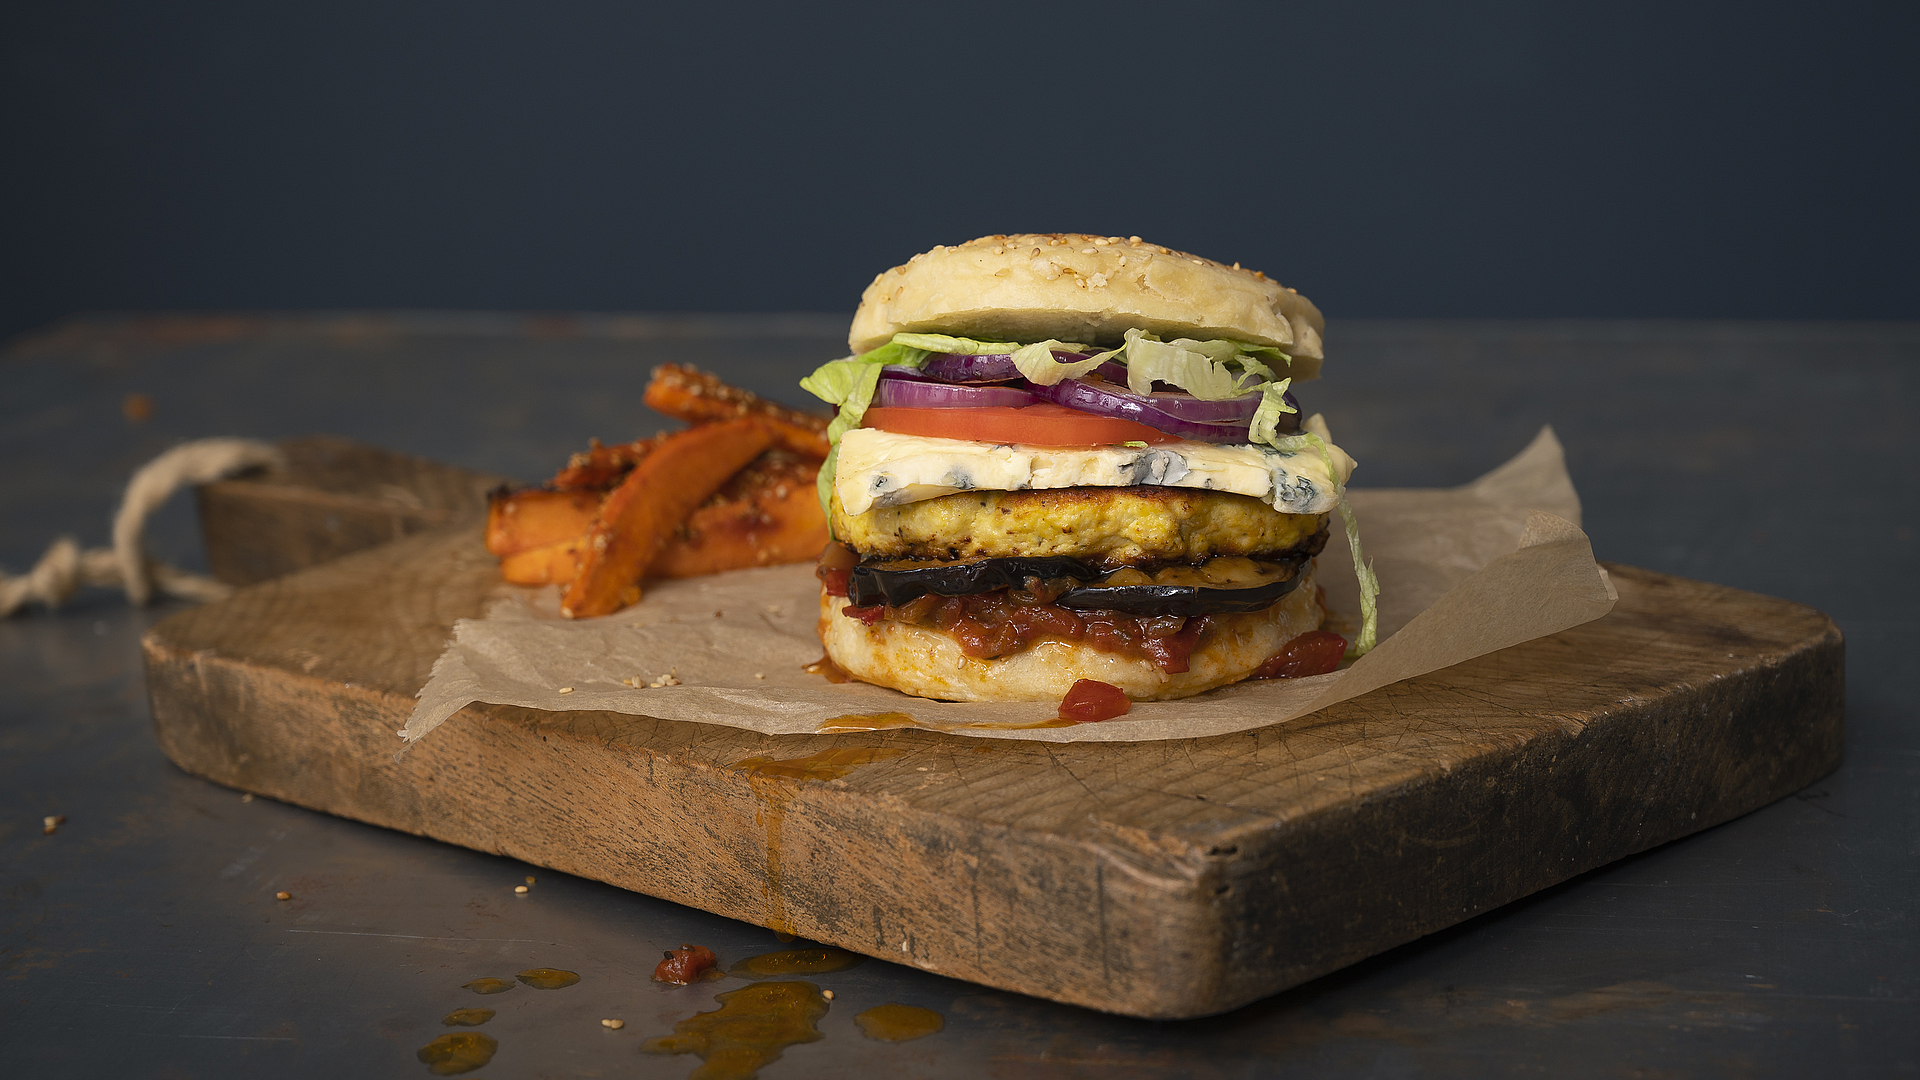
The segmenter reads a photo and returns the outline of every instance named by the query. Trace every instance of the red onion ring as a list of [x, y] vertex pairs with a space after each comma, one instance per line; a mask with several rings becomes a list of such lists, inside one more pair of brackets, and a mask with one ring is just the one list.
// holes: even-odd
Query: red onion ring
[[[1135, 395], [1103, 380], [1065, 380], [1051, 387], [1032, 386], [1032, 392], [1057, 404], [1082, 411], [1127, 419], [1188, 439], [1211, 442], [1246, 442], [1251, 418], [1258, 405], [1260, 395], [1253, 395], [1250, 408], [1245, 397], [1224, 402], [1201, 401], [1184, 394]], [[1281, 434], [1298, 431], [1299, 414], [1282, 414], [1277, 429]], [[1239, 418], [1232, 418], [1235, 411], [1244, 412]]]
[[941, 408], [1022, 407], [1038, 404], [1040, 399], [1029, 390], [1007, 386], [977, 386], [918, 380], [897, 375], [890, 369], [883, 369], [871, 405], [884, 407]]
[[[1011, 354], [966, 355], [958, 354], [934, 354], [929, 357], [921, 371], [945, 382], [972, 384], [1002, 382], [1025, 378], [1012, 361]], [[1070, 363], [1087, 359], [1090, 354], [1055, 351], [1051, 354], [1057, 362]], [[1119, 372], [1120, 382], [1125, 380], [1125, 368], [1109, 362], [1102, 369], [1111, 368]]]

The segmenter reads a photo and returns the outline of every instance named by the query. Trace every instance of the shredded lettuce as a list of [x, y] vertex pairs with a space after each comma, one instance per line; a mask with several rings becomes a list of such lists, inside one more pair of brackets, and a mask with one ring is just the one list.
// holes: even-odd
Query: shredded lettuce
[[1319, 453], [1336, 485], [1338, 505], [1350, 545], [1352, 560], [1360, 591], [1362, 611], [1362, 627], [1356, 640], [1349, 648], [1347, 655], [1349, 659], [1357, 658], [1372, 650], [1376, 644], [1378, 621], [1377, 597], [1379, 592], [1378, 580], [1371, 564], [1366, 561], [1362, 548], [1357, 521], [1329, 451], [1329, 445], [1323, 434], [1308, 430], [1295, 435], [1271, 438], [1267, 443], [1277, 449], [1290, 452], [1298, 452], [1311, 448]]
[[1110, 357], [1112, 353], [1102, 353], [1081, 361], [1063, 362], [1054, 359], [1053, 351], [1077, 352], [1084, 351], [1086, 346], [1052, 340], [1048, 340], [1020, 347], [1010, 355], [1014, 365], [1029, 382], [1048, 386], [1055, 385], [1064, 380], [1086, 374]]
[[1275, 376], [1273, 369], [1262, 360], [1277, 360], [1285, 365], [1291, 360], [1277, 348], [1224, 339], [1200, 340], [1181, 338], [1163, 342], [1156, 335], [1136, 329], [1126, 331], [1122, 362], [1127, 366], [1129, 390], [1137, 394], [1151, 393], [1155, 381], [1172, 385], [1202, 400], [1224, 400], [1244, 395]]
[[830, 498], [833, 486], [839, 440], [845, 432], [859, 426], [872, 400], [883, 365], [921, 368], [934, 350], [901, 341], [907, 337], [936, 339], [942, 343], [964, 340], [940, 338], [936, 335], [898, 335], [886, 344], [859, 355], [828, 362], [800, 381], [802, 388], [838, 408], [838, 413], [827, 429], [830, 451], [818, 474], [817, 490], [831, 530]]
[[1291, 382], [1290, 378], [1266, 383], [1262, 388], [1262, 400], [1251, 421], [1249, 439], [1251, 443], [1274, 445], [1280, 415], [1297, 413], [1297, 409], [1287, 403], [1284, 396]]

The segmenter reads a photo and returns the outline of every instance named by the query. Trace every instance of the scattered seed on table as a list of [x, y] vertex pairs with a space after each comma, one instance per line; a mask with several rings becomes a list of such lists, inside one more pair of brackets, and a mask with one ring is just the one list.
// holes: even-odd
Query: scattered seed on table
[[569, 694], [574, 692], [574, 687], [570, 686], [558, 688], [557, 693], [560, 694]]
[[605, 1027], [616, 1030], [624, 1028], [624, 1021], [620, 1019], [602, 1019], [601, 1024]]
[[292, 899], [292, 893], [285, 891], [280, 891], [275, 894], [276, 900], [283, 901], [287, 901]]
[[517, 894], [524, 895], [530, 891], [526, 885], [518, 885], [514, 887], [514, 892]]

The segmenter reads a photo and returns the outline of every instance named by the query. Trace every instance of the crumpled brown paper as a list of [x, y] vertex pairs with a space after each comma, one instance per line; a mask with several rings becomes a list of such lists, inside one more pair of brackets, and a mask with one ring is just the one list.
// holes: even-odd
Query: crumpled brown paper
[[[941, 703], [858, 682], [836, 685], [801, 669], [823, 653], [815, 629], [818, 589], [810, 564], [739, 571], [704, 578], [654, 583], [641, 603], [609, 617], [561, 621], [555, 591], [510, 590], [483, 618], [460, 620], [401, 736], [416, 741], [472, 701], [554, 710], [602, 710], [743, 728], [771, 734], [814, 734], [825, 721], [864, 714], [906, 713], [918, 724], [960, 735], [1052, 741], [1141, 741], [1218, 735], [1284, 722], [1383, 686], [1600, 618], [1618, 598], [1579, 526], [1580, 508], [1557, 439], [1546, 428], [1523, 453], [1478, 480], [1456, 489], [1349, 491], [1380, 586], [1380, 645], [1342, 671], [1308, 678], [1245, 682], [1181, 701], [1137, 703], [1122, 719], [1064, 727], [1019, 728], [1055, 718], [1051, 702]], [[1338, 621], [1358, 621], [1358, 590], [1336, 520], [1336, 536], [1319, 560], [1319, 578]]]

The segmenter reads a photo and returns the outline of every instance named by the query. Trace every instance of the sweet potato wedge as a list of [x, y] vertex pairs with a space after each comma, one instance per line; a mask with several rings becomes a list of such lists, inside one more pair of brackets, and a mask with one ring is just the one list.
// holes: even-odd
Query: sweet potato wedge
[[576, 576], [581, 551], [586, 541], [583, 535], [559, 542], [522, 550], [502, 556], [500, 563], [502, 578], [509, 584], [531, 586], [568, 583]]
[[816, 557], [827, 541], [827, 527], [813, 484], [820, 462], [794, 459], [776, 448], [740, 472], [716, 496], [695, 510], [658, 556], [648, 573], [655, 577], [685, 578], [744, 568], [810, 560]]
[[563, 491], [535, 488], [516, 491], [498, 490], [490, 496], [485, 541], [488, 552], [503, 557], [583, 537], [591, 526], [605, 497], [604, 491]]
[[774, 437], [767, 423], [757, 418], [741, 418], [689, 428], [660, 441], [634, 468], [607, 499], [585, 539], [582, 562], [562, 601], [562, 614], [572, 618], [605, 615], [639, 600], [641, 577], [691, 512], [771, 444]]
[[596, 439], [591, 441], [589, 450], [573, 454], [567, 465], [554, 477], [549, 486], [562, 491], [596, 491], [604, 493], [616, 487], [633, 467], [656, 447], [676, 433], [664, 433], [628, 443], [604, 446]]
[[824, 459], [830, 449], [825, 432], [831, 418], [802, 412], [763, 399], [750, 392], [727, 384], [713, 376], [682, 365], [666, 364], [655, 369], [652, 380], [642, 399], [650, 408], [694, 425], [750, 416], [764, 421], [772, 432], [775, 444], [805, 458]]

